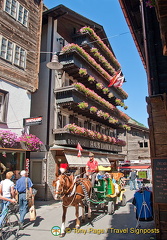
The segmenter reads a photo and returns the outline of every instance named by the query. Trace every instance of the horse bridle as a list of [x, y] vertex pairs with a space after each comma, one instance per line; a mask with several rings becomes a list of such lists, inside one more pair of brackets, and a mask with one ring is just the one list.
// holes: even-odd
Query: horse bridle
[[[56, 188], [54, 192], [54, 193], [60, 195], [63, 193], [63, 188], [64, 190], [63, 186], [61, 191], [57, 191], [56, 193]], [[60, 182], [60, 176], [62, 176], [69, 177], [67, 175], [63, 174], [64, 175], [60, 175], [57, 180], [56, 183], [59, 179]], [[62, 179], [64, 182], [65, 184], [65, 178], [62, 177]]]

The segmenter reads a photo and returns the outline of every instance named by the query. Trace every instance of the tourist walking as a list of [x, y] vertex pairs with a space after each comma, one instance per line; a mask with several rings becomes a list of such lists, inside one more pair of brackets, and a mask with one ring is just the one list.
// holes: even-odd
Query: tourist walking
[[16, 182], [16, 187], [15, 187], [18, 192], [19, 196], [19, 205], [20, 221], [20, 227], [21, 231], [23, 229], [24, 221], [25, 216], [28, 211], [28, 200], [26, 198], [26, 189], [27, 187], [29, 191], [30, 189], [30, 193], [32, 196], [32, 188], [33, 184], [30, 178], [26, 176], [28, 175], [27, 174], [25, 170], [22, 170], [20, 173], [21, 177]]
[[129, 179], [130, 177], [130, 190], [136, 190], [136, 173], [133, 169], [131, 173], [130, 171]]
[[[10, 199], [14, 198], [14, 182], [13, 184], [12, 179], [14, 175], [15, 174], [11, 171], [10, 171], [6, 173], [6, 179], [1, 181], [0, 186], [0, 194], [5, 198]], [[3, 200], [2, 203], [2, 211], [3, 209], [7, 203], [7, 201]]]

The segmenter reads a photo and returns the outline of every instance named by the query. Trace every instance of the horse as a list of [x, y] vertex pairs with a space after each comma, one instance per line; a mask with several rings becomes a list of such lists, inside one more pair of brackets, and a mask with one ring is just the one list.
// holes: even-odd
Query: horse
[[[91, 181], [85, 178], [79, 178], [75, 180], [73, 175], [69, 176], [65, 174], [62, 174], [57, 177], [55, 181], [53, 181], [54, 193], [54, 199], [57, 200], [62, 199], [63, 214], [62, 216], [61, 237], [64, 237], [65, 233], [65, 224], [67, 209], [70, 206], [74, 206], [76, 211], [76, 228], [80, 228], [79, 211], [79, 205], [81, 205], [82, 209], [82, 221], [86, 220], [85, 219], [85, 207], [83, 201], [84, 199], [88, 200], [90, 196], [92, 186]], [[88, 218], [91, 218], [91, 215], [90, 202], [87, 201], [88, 207]]]

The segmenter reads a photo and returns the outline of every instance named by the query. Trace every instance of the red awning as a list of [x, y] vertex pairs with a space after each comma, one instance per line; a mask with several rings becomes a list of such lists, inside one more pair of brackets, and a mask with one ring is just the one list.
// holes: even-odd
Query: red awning
[[124, 166], [118, 168], [120, 169], [147, 169], [151, 167], [150, 165], [138, 165], [136, 166]]

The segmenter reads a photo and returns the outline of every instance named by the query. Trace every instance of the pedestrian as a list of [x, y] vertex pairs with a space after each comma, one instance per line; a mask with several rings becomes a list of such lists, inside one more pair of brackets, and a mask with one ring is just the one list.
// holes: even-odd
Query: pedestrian
[[5, 165], [0, 161], [0, 181], [4, 180], [3, 179], [3, 174], [5, 173], [6, 169]]
[[95, 182], [96, 176], [97, 171], [98, 173], [98, 162], [94, 159], [94, 155], [91, 151], [89, 154], [89, 160], [86, 165], [86, 177], [87, 177], [91, 180], [92, 186], [93, 187]]
[[136, 173], [133, 169], [131, 173], [130, 171], [129, 179], [130, 177], [130, 190], [136, 190]]
[[[0, 186], [0, 194], [4, 197], [10, 199], [14, 198], [15, 191], [14, 188], [14, 183], [12, 181], [14, 174], [12, 171], [10, 171], [6, 173], [6, 179], [1, 181]], [[3, 210], [3, 209], [7, 203], [8, 202], [4, 200], [2, 203], [2, 212]]]
[[32, 195], [32, 188], [33, 184], [30, 178], [28, 177], [27, 176], [27, 172], [24, 170], [23, 169], [20, 173], [21, 177], [16, 181], [16, 187], [15, 187], [18, 192], [19, 196], [19, 205], [20, 221], [20, 229], [22, 230], [24, 229], [23, 224], [24, 226], [24, 220], [25, 216], [28, 211], [28, 200], [26, 198], [26, 184], [29, 191], [30, 189], [30, 195]]

